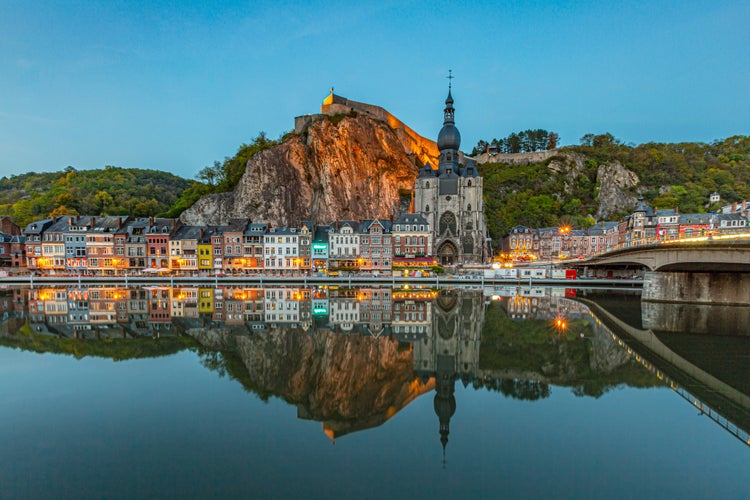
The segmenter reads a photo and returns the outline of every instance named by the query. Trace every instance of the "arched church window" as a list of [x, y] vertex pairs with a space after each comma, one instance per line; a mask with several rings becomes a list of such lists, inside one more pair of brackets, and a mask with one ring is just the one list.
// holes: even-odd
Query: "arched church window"
[[465, 236], [462, 241], [463, 251], [464, 254], [472, 254], [474, 245], [471, 236]]
[[470, 180], [468, 180], [467, 186], [470, 187], [472, 186], [472, 181]]
[[425, 184], [425, 188], [429, 189], [430, 188], [430, 184], [428, 180]]
[[469, 211], [469, 213], [472, 209], [471, 204], [468, 204], [467, 207], [467, 211]]
[[427, 212], [431, 211], [430, 210], [430, 209], [429, 205], [426, 205], [425, 210]]
[[453, 234], [457, 234], [457, 224], [455, 215], [451, 212], [446, 212], [440, 217], [439, 226], [439, 234], [443, 234], [449, 229]]

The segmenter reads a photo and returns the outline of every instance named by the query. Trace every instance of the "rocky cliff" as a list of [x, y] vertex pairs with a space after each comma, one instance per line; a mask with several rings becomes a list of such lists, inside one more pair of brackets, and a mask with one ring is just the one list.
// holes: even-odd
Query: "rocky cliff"
[[181, 219], [185, 224], [224, 224], [233, 216], [269, 222], [277, 226], [295, 225], [305, 220], [327, 223], [337, 219], [388, 218], [400, 202], [400, 192], [412, 189], [420, 166], [426, 163], [436, 164], [437, 148], [435, 143], [419, 136], [406, 127], [393, 126], [401, 122], [375, 119], [367, 114], [354, 112], [331, 116], [317, 115], [306, 124], [304, 130], [279, 145], [259, 153], [248, 161], [245, 173], [234, 191], [206, 196], [182, 214]]
[[[596, 185], [598, 189], [596, 193], [597, 209], [594, 217], [598, 220], [605, 220], [610, 216], [633, 209], [638, 199], [633, 193], [633, 189], [639, 185], [639, 178], [635, 173], [625, 167], [618, 160], [613, 160], [607, 163], [599, 165], [596, 174]], [[549, 170], [558, 175], [563, 176], [565, 192], [573, 192], [578, 182], [579, 177], [587, 176], [586, 156], [577, 153], [561, 152], [548, 163]]]

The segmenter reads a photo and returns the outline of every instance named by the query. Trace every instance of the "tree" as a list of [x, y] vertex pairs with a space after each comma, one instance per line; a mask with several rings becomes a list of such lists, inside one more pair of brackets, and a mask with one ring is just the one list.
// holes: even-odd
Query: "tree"
[[222, 173], [223, 173], [222, 165], [219, 161], [215, 161], [213, 166], [206, 166], [197, 174], [197, 178], [212, 187], [219, 183], [223, 177]]
[[487, 151], [487, 149], [489, 145], [486, 141], [482, 140], [481, 139], [473, 149], [471, 155], [474, 156], [481, 154]]
[[550, 132], [548, 136], [548, 139], [546, 147], [547, 150], [551, 150], [556, 149], [560, 139], [558, 134], [554, 132]]

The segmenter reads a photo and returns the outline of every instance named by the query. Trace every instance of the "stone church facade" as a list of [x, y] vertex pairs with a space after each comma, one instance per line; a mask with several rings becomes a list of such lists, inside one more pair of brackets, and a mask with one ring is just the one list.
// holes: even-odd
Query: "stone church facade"
[[422, 214], [428, 221], [433, 232], [433, 251], [440, 264], [445, 266], [483, 264], [490, 256], [484, 215], [483, 192], [483, 182], [472, 159], [464, 158], [460, 150], [460, 134], [455, 125], [454, 116], [453, 99], [449, 88], [444, 115], [444, 124], [438, 135], [439, 163], [437, 171], [428, 165], [421, 169], [415, 183], [414, 212]]

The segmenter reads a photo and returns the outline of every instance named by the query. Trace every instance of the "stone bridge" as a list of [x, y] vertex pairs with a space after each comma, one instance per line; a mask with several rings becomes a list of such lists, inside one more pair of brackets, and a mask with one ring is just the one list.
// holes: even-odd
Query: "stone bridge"
[[570, 265], [577, 267], [613, 267], [626, 265], [631, 266], [642, 266], [651, 271], [674, 272], [745, 272], [750, 273], [750, 240], [742, 240], [712, 241], [679, 241], [636, 246], [614, 250]]
[[590, 259], [569, 264], [574, 267], [591, 268], [605, 268], [640, 267], [645, 268], [642, 299], [648, 301], [680, 302], [706, 304], [750, 305], [750, 239], [723, 239], [711, 240], [707, 239], [683, 240], [623, 248], [595, 256]]

